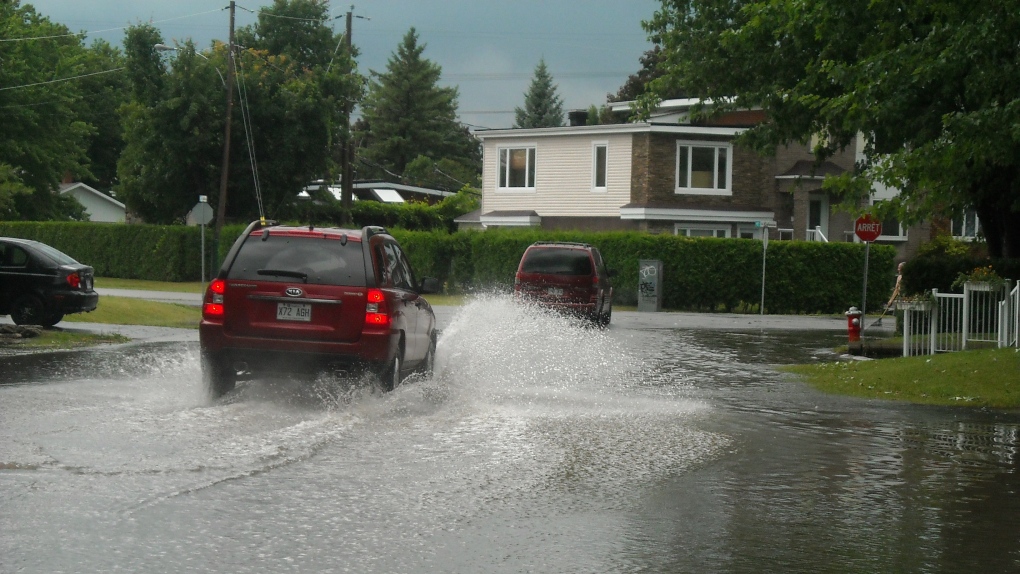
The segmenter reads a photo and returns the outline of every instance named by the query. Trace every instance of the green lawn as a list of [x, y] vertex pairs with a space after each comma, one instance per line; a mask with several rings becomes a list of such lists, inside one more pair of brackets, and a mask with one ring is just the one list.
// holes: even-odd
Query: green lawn
[[65, 315], [64, 322], [83, 322], [128, 325], [142, 325], [185, 328], [197, 328], [201, 318], [201, 309], [196, 306], [157, 302], [140, 299], [108, 296], [101, 296], [96, 310], [88, 313]]
[[854, 361], [782, 367], [783, 370], [802, 376], [808, 384], [825, 392], [868, 398], [888, 399], [921, 404], [944, 405], [959, 405], [1011, 409], [1020, 408], [1020, 351], [1012, 348], [975, 350], [927, 356], [907, 357], [866, 361]]
[[[110, 278], [98, 277], [94, 280], [97, 288], [161, 291], [203, 294], [206, 284], [201, 282], [163, 282], [143, 280]], [[462, 295], [431, 294], [426, 297], [432, 305], [454, 306], [463, 304], [467, 297]]]
[[5, 346], [23, 349], [42, 350], [71, 349], [108, 344], [125, 343], [130, 342], [129, 338], [119, 334], [107, 333], [72, 333], [56, 330], [46, 329], [37, 337], [5, 342]]
[[99, 288], [143, 290], [194, 293], [200, 294], [204, 291], [206, 284], [202, 282], [163, 282], [146, 280], [126, 279], [95, 277], [95, 286]]

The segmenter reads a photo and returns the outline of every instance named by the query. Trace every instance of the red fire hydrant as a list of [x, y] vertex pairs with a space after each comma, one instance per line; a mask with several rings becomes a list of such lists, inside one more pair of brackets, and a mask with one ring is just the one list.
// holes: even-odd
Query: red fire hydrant
[[860, 342], [861, 338], [861, 322], [862, 312], [856, 307], [852, 306], [845, 314], [847, 318], [847, 325], [849, 342], [852, 343]]

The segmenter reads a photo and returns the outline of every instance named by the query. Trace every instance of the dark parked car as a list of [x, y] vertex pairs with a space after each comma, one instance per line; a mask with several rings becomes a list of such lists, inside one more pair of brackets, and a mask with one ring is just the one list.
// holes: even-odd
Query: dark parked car
[[589, 244], [562, 242], [537, 242], [528, 247], [522, 257], [515, 278], [514, 290], [516, 295], [536, 302], [542, 305], [576, 314], [602, 326], [607, 326], [611, 321], [613, 291], [610, 278], [614, 273], [606, 267], [598, 249]]
[[31, 240], [2, 237], [0, 241], [0, 315], [8, 314], [17, 325], [39, 325], [50, 327], [61, 321], [66, 314], [93, 311], [97, 306], [99, 295], [93, 290], [94, 272], [92, 267], [82, 264], [60, 251], [46, 244]]
[[418, 283], [407, 258], [397, 241], [381, 227], [365, 227], [359, 230], [284, 226], [258, 221], [252, 223], [233, 245], [215, 279], [210, 284], [205, 295], [200, 333], [203, 374], [212, 396], [219, 396], [233, 389], [239, 373], [287, 373], [333, 370], [377, 373], [383, 390], [393, 390], [413, 369], [431, 373], [435, 357], [437, 335], [434, 311], [422, 294], [438, 292], [438, 281], [429, 277]]

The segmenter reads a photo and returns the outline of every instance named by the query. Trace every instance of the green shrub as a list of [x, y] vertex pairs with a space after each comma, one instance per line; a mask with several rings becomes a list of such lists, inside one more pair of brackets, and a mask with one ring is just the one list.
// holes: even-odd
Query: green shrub
[[[757, 312], [761, 297], [762, 245], [758, 240], [693, 238], [635, 232], [592, 232], [497, 229], [448, 233], [441, 229], [410, 231], [392, 225], [390, 231], [403, 244], [419, 277], [436, 276], [450, 293], [511, 289], [520, 255], [534, 241], [573, 241], [591, 243], [600, 249], [608, 267], [614, 270], [614, 301], [621, 305], [636, 305], [640, 260], [660, 260], [663, 264], [662, 307], [669, 309]], [[200, 279], [200, 231], [199, 227], [80, 223], [46, 223], [13, 222], [0, 224], [0, 235], [33, 238], [47, 243], [94, 267], [99, 276], [170, 281], [192, 281]], [[859, 244], [786, 241], [768, 244], [764, 309], [770, 313], [840, 313], [861, 302], [865, 247]], [[894, 281], [894, 248], [888, 246], [873, 245], [870, 250], [868, 292], [869, 308], [875, 308], [888, 297]], [[216, 261], [221, 261], [246, 225], [224, 226], [218, 247], [213, 244], [211, 228], [206, 230], [207, 255], [218, 249]], [[958, 271], [968, 271], [977, 266], [968, 261], [944, 276], [950, 284]], [[996, 270], [1005, 277], [1020, 277], [1020, 266], [1014, 264], [1012, 268]], [[412, 220], [417, 209], [403, 210], [404, 222]], [[371, 220], [357, 223], [378, 225], [386, 222]], [[212, 276], [216, 270], [209, 264], [206, 276]], [[904, 281], [913, 276], [905, 269]]]

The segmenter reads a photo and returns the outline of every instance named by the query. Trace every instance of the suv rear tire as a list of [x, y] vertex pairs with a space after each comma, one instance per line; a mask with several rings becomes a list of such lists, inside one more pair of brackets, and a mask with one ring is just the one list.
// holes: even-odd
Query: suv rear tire
[[214, 400], [233, 390], [236, 385], [237, 373], [229, 363], [216, 355], [211, 353], [202, 353], [202, 366], [203, 382], [207, 392]]
[[402, 383], [402, 375], [404, 348], [403, 340], [402, 340], [394, 357], [380, 374], [380, 386], [384, 392], [388, 392], [392, 391]]
[[435, 333], [434, 332], [430, 338], [430, 346], [424, 359], [420, 370], [427, 378], [431, 378], [433, 376], [434, 370], [437, 342]]

